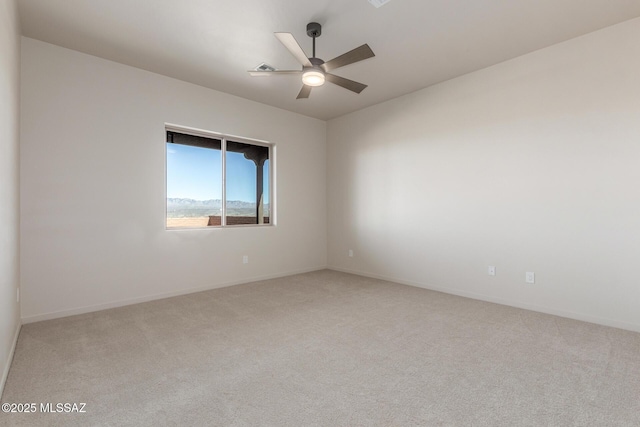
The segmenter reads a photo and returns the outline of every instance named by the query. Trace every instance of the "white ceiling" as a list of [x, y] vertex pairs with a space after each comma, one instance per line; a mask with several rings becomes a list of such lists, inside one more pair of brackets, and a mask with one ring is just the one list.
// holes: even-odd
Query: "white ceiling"
[[[640, 0], [393, 0], [378, 9], [365, 0], [19, 0], [23, 34], [33, 38], [165, 75], [277, 107], [326, 120], [444, 81], [607, 26], [640, 16]], [[326, 61], [367, 42], [377, 56], [331, 72], [367, 84], [368, 88], [358, 95], [329, 83], [314, 89], [309, 99], [295, 100], [301, 85], [299, 76], [250, 77], [246, 71], [264, 62], [281, 69], [293, 69], [301, 67], [272, 33], [291, 32], [310, 57], [312, 40], [306, 35], [306, 24], [313, 21], [323, 24], [323, 34], [317, 41], [317, 56]]]

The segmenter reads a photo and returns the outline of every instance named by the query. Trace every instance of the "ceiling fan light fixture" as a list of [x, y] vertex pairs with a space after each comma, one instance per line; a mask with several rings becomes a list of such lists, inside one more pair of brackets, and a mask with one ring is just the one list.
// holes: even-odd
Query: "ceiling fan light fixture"
[[303, 72], [302, 81], [305, 85], [314, 87], [321, 86], [325, 83], [325, 76], [323, 72], [319, 70], [315, 69], [310, 69]]

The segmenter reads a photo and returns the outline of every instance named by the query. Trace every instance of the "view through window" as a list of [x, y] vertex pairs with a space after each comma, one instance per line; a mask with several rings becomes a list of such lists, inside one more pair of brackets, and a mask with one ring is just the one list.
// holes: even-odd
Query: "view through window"
[[271, 146], [244, 141], [230, 140], [224, 137], [193, 135], [167, 129], [166, 136], [166, 228], [192, 228], [214, 226], [258, 225], [271, 223], [270, 181]]

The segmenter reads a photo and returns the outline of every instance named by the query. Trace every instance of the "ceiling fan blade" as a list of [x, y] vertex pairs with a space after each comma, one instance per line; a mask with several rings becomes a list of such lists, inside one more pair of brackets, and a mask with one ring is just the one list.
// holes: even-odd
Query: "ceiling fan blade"
[[366, 59], [376, 56], [368, 45], [369, 44], [365, 44], [358, 47], [323, 64], [322, 67], [325, 71], [329, 71]]
[[352, 91], [359, 94], [361, 92], [367, 87], [367, 85], [357, 82], [332, 74], [326, 73], [325, 76], [326, 80], [330, 82]]
[[312, 65], [305, 53], [291, 33], [274, 33], [276, 37], [303, 66], [311, 67]]
[[248, 70], [248, 73], [252, 76], [256, 76], [260, 77], [276, 75], [298, 74], [302, 73], [302, 71], [300, 70], [284, 70], [264, 71]]
[[296, 99], [304, 99], [309, 97], [312, 87], [313, 86], [304, 85], [303, 86], [298, 95]]

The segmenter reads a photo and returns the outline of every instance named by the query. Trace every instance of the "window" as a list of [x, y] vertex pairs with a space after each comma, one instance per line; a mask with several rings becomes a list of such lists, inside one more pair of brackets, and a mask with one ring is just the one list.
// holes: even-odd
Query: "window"
[[193, 131], [167, 127], [166, 134], [166, 228], [186, 228], [261, 225], [272, 224], [271, 182], [272, 156], [272, 148], [270, 144], [212, 134], [207, 132]]

